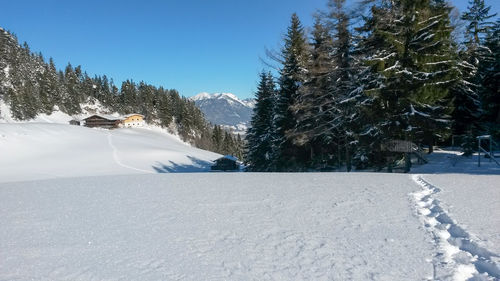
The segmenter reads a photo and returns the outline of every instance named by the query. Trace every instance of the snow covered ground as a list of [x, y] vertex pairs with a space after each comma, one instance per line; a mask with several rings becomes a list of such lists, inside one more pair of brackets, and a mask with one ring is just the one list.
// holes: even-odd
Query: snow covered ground
[[177, 174], [99, 177], [0, 184], [0, 280], [269, 280], [424, 280], [432, 277], [433, 244], [409, 206], [409, 193], [418, 189], [407, 175], [360, 174], [355, 177], [347, 174], [216, 174]]
[[0, 123], [0, 280], [500, 280], [500, 191], [500, 169], [486, 160], [481, 168], [477, 168], [477, 158], [463, 158], [450, 151], [442, 151], [429, 156], [430, 163], [413, 169], [414, 174], [354, 173], [263, 174], [241, 173], [182, 173], [208, 170], [210, 162], [220, 155], [190, 147], [174, 136], [154, 128], [103, 130], [53, 123]]
[[423, 188], [413, 194], [417, 207], [417, 212], [427, 230], [434, 237], [437, 248], [434, 260], [436, 277], [448, 276], [439, 272], [452, 272], [451, 276], [452, 280], [485, 280], [484, 274], [495, 280], [500, 280], [500, 218], [498, 214], [500, 210], [500, 167], [494, 162], [482, 157], [481, 162], [481, 167], [478, 167], [477, 154], [468, 158], [461, 156], [459, 152], [449, 151], [437, 151], [428, 157], [430, 163], [413, 169], [413, 180]]
[[53, 178], [147, 173], [185, 172], [208, 171], [213, 161], [221, 155], [195, 148], [181, 141], [175, 136], [153, 128], [132, 128], [112, 130], [93, 129], [84, 127], [61, 124], [41, 123], [10, 123], [0, 125], [0, 182], [11, 181], [47, 179]]
[[[493, 215], [499, 212], [498, 193], [474, 193], [472, 203], [485, 202], [493, 204], [477, 208], [468, 204], [469, 193], [455, 193], [455, 199], [444, 202], [446, 188], [426, 187], [417, 183], [419, 175], [356, 173], [292, 174], [206, 173], [87, 177], [36, 181], [0, 183], [0, 280], [498, 280], [498, 223]], [[449, 201], [466, 210], [449, 212]]]

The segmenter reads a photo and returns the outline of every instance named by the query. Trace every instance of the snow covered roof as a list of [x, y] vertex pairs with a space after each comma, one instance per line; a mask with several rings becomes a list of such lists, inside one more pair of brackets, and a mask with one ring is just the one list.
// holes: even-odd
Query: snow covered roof
[[112, 115], [98, 114], [94, 114], [90, 116], [83, 119], [85, 120], [94, 116], [97, 116], [105, 119], [112, 120], [120, 120], [123, 118], [121, 117], [117, 117]]
[[89, 118], [95, 116], [101, 117], [110, 120], [123, 120], [129, 117], [134, 116], [140, 116], [144, 118], [144, 116], [140, 114], [137, 114], [133, 113], [135, 114], [130, 114], [122, 116], [109, 115], [103, 114], [94, 114], [87, 117], [82, 120], [84, 120]]
[[144, 115], [135, 113], [131, 113], [133, 114], [129, 114], [122, 117], [125, 118], [126, 118], [134, 116], [142, 116], [140, 117], [144, 118]]
[[238, 161], [238, 158], [235, 157], [231, 155], [226, 155], [218, 159], [223, 159], [221, 158], [228, 159], [234, 161]]

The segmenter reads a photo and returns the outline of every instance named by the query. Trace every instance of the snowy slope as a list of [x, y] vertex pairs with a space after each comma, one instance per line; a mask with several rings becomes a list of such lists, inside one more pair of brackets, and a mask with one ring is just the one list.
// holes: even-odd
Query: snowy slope
[[190, 98], [202, 111], [207, 119], [214, 124], [221, 125], [232, 130], [236, 133], [244, 134], [249, 125], [255, 103], [255, 99], [249, 99], [241, 100], [233, 94], [229, 93], [217, 93], [215, 94], [202, 93]]
[[158, 129], [139, 128], [129, 129], [105, 130], [60, 124], [40, 123], [11, 123], [9, 124], [0, 124], [0, 182], [11, 181], [44, 179], [62, 177], [71, 177], [105, 175], [169, 172], [182, 172], [207, 171], [212, 161], [221, 155], [191, 147], [174, 136]]

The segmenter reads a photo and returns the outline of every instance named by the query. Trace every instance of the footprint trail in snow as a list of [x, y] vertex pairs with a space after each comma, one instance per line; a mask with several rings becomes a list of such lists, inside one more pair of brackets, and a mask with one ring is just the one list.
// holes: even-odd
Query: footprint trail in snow
[[442, 207], [439, 200], [434, 196], [442, 190], [427, 181], [420, 175], [412, 175], [412, 179], [423, 189], [411, 194], [416, 203], [417, 213], [427, 230], [431, 233], [438, 248], [438, 253], [433, 257], [434, 273], [433, 280], [500, 280], [500, 266], [493, 260], [500, 256], [478, 245], [475, 238], [463, 228], [454, 220], [448, 214]]

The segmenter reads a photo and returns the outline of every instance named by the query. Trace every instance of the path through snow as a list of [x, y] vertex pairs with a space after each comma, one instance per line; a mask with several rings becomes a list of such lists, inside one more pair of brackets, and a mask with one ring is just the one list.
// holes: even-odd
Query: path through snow
[[417, 212], [421, 219], [425, 227], [433, 236], [438, 249], [433, 259], [434, 271], [434, 280], [453, 280], [457, 281], [466, 280], [497, 280], [500, 276], [500, 268], [492, 258], [500, 256], [478, 245], [474, 238], [455, 221], [449, 215], [442, 207], [439, 200], [434, 196], [442, 190], [431, 184], [420, 175], [412, 175], [412, 179], [423, 189], [412, 194], [414, 198], [417, 208]]
[[112, 141], [112, 136], [110, 132], [108, 132], [107, 139], [108, 139], [108, 143], [111, 149], [113, 154], [113, 158], [116, 163], [117, 164], [122, 167], [133, 170], [145, 173], [154, 173], [153, 171], [149, 170], [145, 170], [136, 168], [125, 164], [121, 161], [120, 160], [118, 156], [118, 150]]

